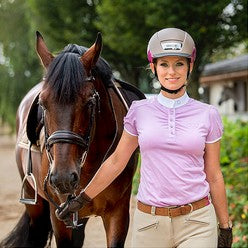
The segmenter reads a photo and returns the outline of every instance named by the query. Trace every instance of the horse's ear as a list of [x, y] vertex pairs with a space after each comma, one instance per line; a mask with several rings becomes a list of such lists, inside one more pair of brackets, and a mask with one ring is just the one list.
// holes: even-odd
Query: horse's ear
[[90, 74], [91, 69], [95, 66], [97, 62], [101, 52], [102, 48], [102, 36], [100, 32], [97, 35], [97, 37], [95, 43], [82, 55], [80, 59], [83, 64], [85, 68], [87, 73]]
[[47, 68], [52, 61], [54, 57], [48, 49], [41, 34], [37, 31], [36, 32], [36, 50], [39, 57], [44, 67]]

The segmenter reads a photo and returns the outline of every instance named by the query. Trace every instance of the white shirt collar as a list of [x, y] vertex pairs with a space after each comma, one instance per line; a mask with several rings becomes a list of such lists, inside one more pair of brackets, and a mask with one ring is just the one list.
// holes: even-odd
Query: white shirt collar
[[175, 99], [171, 99], [166, 97], [160, 92], [157, 97], [158, 102], [168, 108], [177, 108], [184, 105], [188, 102], [189, 98], [188, 94], [185, 92], [183, 96], [180, 97]]

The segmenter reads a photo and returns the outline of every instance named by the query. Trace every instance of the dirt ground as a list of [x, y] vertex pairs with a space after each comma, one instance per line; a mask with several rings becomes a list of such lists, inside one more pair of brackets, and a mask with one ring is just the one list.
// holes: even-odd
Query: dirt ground
[[[24, 205], [19, 202], [21, 187], [21, 182], [16, 165], [15, 160], [15, 154], [14, 149], [15, 137], [4, 134], [2, 130], [0, 130], [0, 194], [0, 241], [14, 228], [24, 209]], [[106, 242], [105, 233], [102, 222], [100, 217], [92, 217], [88, 222], [86, 228], [85, 234], [86, 234], [84, 246], [85, 247], [93, 248], [98, 247], [106, 247]], [[125, 247], [130, 247], [130, 242], [131, 236], [129, 231], [126, 241]], [[134, 198], [131, 201], [131, 221], [132, 223], [132, 218], [134, 206]], [[54, 240], [52, 241], [52, 247], [56, 247]]]

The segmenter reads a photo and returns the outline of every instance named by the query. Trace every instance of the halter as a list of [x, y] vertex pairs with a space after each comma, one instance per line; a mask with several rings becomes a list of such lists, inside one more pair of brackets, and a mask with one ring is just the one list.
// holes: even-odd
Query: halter
[[[97, 108], [100, 113], [100, 97], [98, 92], [94, 89], [94, 93], [90, 102], [91, 113], [90, 116], [90, 122], [85, 134], [83, 136], [74, 132], [70, 130], [58, 130], [54, 132], [50, 135], [48, 133], [45, 119], [46, 115], [46, 109], [41, 106], [43, 110], [42, 115], [44, 125], [45, 141], [45, 147], [49, 163], [49, 169], [46, 177], [44, 181], [44, 191], [49, 201], [59, 210], [62, 208], [52, 199], [47, 190], [47, 184], [50, 173], [51, 164], [53, 163], [53, 157], [51, 151], [52, 146], [57, 143], [65, 143], [74, 144], [79, 146], [85, 149], [82, 155], [80, 163], [81, 169], [86, 160], [88, 153], [92, 136], [93, 126], [95, 118], [96, 110]], [[88, 82], [95, 81], [95, 78], [92, 76], [86, 78], [84, 82]], [[69, 201], [70, 195], [67, 201]]]

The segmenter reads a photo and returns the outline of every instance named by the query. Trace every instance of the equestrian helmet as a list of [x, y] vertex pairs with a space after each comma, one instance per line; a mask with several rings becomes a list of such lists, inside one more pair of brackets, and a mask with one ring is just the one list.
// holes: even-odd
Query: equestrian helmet
[[191, 36], [186, 32], [180, 29], [176, 28], [166, 28], [157, 32], [153, 35], [149, 41], [147, 49], [148, 62], [152, 63], [154, 58], [157, 58], [167, 56], [181, 56], [189, 58], [191, 62], [195, 62], [196, 52], [195, 44]]

